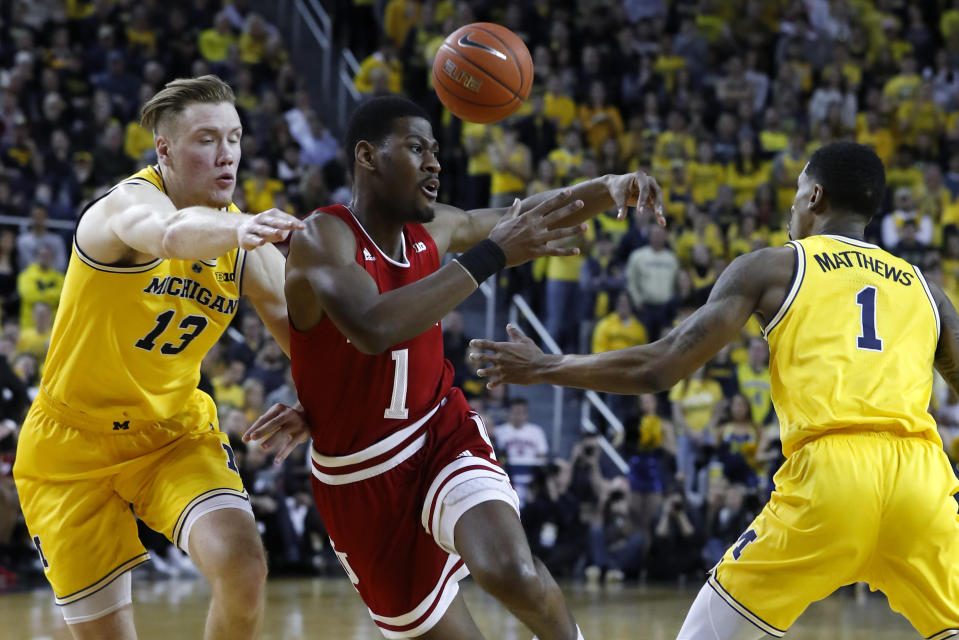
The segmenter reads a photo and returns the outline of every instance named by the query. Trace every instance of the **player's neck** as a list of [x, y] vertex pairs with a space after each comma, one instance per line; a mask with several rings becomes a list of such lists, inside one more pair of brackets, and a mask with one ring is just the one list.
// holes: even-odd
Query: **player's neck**
[[845, 217], [825, 218], [814, 230], [812, 235], [836, 235], [859, 240], [864, 240], [864, 226], [861, 220], [855, 218]]
[[402, 233], [404, 222], [393, 219], [385, 212], [389, 210], [387, 206], [357, 192], [354, 192], [352, 201], [348, 207], [366, 232], [378, 247], [392, 259], [399, 262], [403, 260]]

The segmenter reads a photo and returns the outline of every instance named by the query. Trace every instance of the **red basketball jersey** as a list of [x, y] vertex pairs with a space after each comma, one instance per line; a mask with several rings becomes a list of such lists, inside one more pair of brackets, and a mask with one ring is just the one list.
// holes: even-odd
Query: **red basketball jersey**
[[[442, 331], [439, 323], [424, 333], [375, 355], [364, 354], [354, 347], [326, 315], [316, 327], [300, 332], [291, 326], [291, 368], [297, 392], [311, 426], [314, 448], [323, 455], [340, 456], [363, 449], [424, 416], [444, 398], [452, 387], [453, 367], [444, 357]], [[440, 257], [433, 239], [421, 224], [406, 224], [403, 231], [403, 260], [397, 263], [379, 249], [348, 208], [336, 205], [316, 210], [313, 215], [334, 215], [350, 226], [356, 239], [356, 260], [374, 279], [381, 293], [410, 284], [436, 271], [440, 265]]]

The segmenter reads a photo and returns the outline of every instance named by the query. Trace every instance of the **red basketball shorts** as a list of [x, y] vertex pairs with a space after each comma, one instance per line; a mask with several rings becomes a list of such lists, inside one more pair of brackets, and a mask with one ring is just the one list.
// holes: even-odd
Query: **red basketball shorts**
[[367, 606], [375, 623], [386, 638], [416, 637], [430, 630], [442, 617], [458, 592], [458, 581], [469, 573], [453, 546], [453, 530], [457, 519], [471, 507], [489, 500], [504, 500], [518, 512], [519, 502], [506, 474], [497, 463], [487, 431], [480, 417], [470, 409], [459, 389], [453, 389], [433, 410], [422, 419], [363, 450], [346, 456], [330, 457], [312, 451], [313, 493], [320, 513], [341, 564]]

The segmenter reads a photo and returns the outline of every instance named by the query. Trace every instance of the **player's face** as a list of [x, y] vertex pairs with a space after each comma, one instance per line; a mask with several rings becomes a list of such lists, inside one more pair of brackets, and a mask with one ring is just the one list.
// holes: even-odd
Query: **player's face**
[[790, 239], [797, 240], [807, 237], [812, 233], [813, 215], [809, 210], [810, 201], [816, 186], [813, 180], [809, 177], [804, 169], [799, 177], [797, 190], [791, 210], [791, 214], [787, 229]]
[[225, 102], [216, 104], [195, 103], [187, 106], [184, 110], [170, 125], [166, 137], [161, 134], [157, 148], [168, 189], [176, 193], [179, 206], [201, 205], [215, 207], [223, 207], [230, 204], [236, 183], [236, 173], [241, 154], [240, 145], [242, 129], [237, 111], [232, 104]]
[[425, 119], [417, 117], [404, 117], [396, 120], [393, 133], [387, 141], [386, 148], [389, 170], [385, 178], [390, 195], [400, 207], [404, 216], [409, 216], [410, 221], [424, 223], [432, 221], [434, 217], [433, 205], [436, 200], [440, 183], [438, 177], [441, 168], [437, 158], [438, 144], [434, 137], [430, 123]]

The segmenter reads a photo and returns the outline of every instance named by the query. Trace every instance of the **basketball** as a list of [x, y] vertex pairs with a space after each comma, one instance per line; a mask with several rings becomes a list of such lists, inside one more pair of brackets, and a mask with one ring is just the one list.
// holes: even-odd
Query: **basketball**
[[441, 101], [453, 114], [466, 121], [483, 124], [498, 122], [517, 111], [529, 94], [533, 81], [533, 65], [529, 51], [521, 39], [509, 29], [493, 23], [478, 22], [464, 26], [449, 35], [439, 49], [434, 60], [432, 72], [436, 92]]

